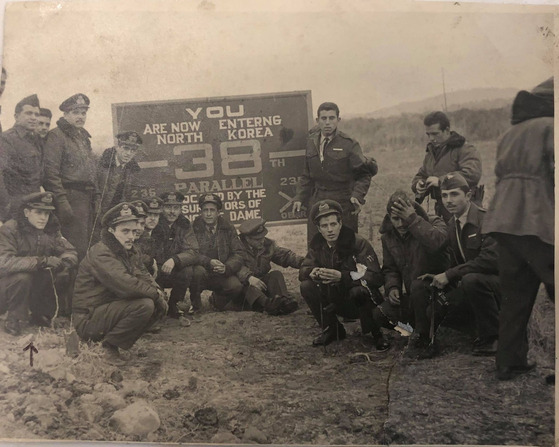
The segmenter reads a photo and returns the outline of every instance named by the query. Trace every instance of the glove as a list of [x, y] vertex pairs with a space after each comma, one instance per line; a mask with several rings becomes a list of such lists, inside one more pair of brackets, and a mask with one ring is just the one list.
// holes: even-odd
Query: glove
[[63, 260], [59, 258], [54, 256], [48, 256], [45, 261], [44, 264], [44, 268], [48, 269], [49, 267], [54, 272], [58, 271], [64, 268]]

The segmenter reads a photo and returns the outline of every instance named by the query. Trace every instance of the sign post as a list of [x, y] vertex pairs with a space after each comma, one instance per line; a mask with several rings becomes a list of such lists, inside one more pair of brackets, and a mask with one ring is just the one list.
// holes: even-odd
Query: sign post
[[133, 186], [131, 200], [145, 199], [166, 191], [181, 191], [185, 196], [183, 212], [191, 221], [199, 212], [197, 201], [200, 194], [211, 192], [220, 195], [224, 203], [224, 214], [234, 224], [246, 219], [261, 217], [274, 223], [293, 223], [306, 221], [306, 210], [293, 214], [291, 210], [296, 185], [303, 169], [306, 141], [312, 118], [310, 91], [214, 98], [113, 104], [113, 120], [114, 132], [135, 131], [142, 135], [144, 152], [136, 157], [141, 169], [141, 184]]

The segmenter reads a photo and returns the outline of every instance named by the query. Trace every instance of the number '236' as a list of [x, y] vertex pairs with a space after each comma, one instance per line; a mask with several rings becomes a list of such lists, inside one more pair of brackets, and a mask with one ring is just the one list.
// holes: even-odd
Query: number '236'
[[[259, 173], [262, 169], [261, 148], [259, 140], [244, 140], [242, 141], [228, 141], [220, 143], [221, 170], [224, 175], [242, 175]], [[212, 177], [214, 174], [214, 166], [212, 145], [207, 143], [199, 143], [201, 144], [178, 145], [173, 148], [174, 155], [180, 155], [183, 153], [204, 151], [204, 157], [192, 157], [192, 165], [205, 167], [203, 169], [187, 171], [181, 168], [175, 168], [175, 177], [180, 180], [207, 177]], [[246, 153], [230, 153], [228, 149], [237, 147], [250, 147], [251, 151]], [[231, 166], [236, 162], [250, 162], [251, 166], [237, 167]]]

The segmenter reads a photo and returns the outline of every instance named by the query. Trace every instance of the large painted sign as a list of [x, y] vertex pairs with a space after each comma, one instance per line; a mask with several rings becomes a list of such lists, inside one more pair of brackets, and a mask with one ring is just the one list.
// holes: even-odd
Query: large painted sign
[[148, 186], [133, 189], [131, 200], [145, 199], [166, 191], [179, 191], [185, 195], [183, 212], [190, 220], [199, 213], [198, 198], [201, 194], [210, 192], [219, 194], [224, 203], [224, 213], [234, 224], [246, 219], [261, 217], [270, 222], [292, 223], [306, 218], [306, 210], [292, 214], [292, 203], [298, 178], [302, 172], [306, 140], [312, 117], [310, 91], [245, 96], [113, 104], [113, 121], [115, 133], [132, 130], [141, 134], [143, 141], [142, 153], [136, 158], [141, 168], [142, 183]]

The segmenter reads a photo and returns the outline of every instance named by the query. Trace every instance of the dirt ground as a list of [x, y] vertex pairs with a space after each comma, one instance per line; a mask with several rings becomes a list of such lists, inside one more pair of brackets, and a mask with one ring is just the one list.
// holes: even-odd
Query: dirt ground
[[[545, 376], [553, 372], [554, 350], [554, 307], [542, 296], [538, 299], [531, 331], [531, 355], [538, 363], [537, 369], [509, 383], [495, 380], [493, 359], [470, 356], [470, 337], [447, 328], [441, 329], [442, 355], [432, 360], [418, 361], [405, 359], [406, 339], [393, 332], [386, 332], [393, 345], [386, 353], [378, 353], [360, 337], [358, 323], [346, 323], [349, 337], [324, 349], [311, 347], [311, 340], [320, 331], [298, 293], [297, 271], [284, 269], [290, 290], [299, 297], [300, 308], [292, 315], [276, 317], [250, 312], [205, 312], [190, 320], [189, 328], [169, 319], [159, 334], [145, 334], [130, 351], [128, 363], [120, 368], [105, 364], [99, 346], [83, 344], [77, 359], [65, 355], [65, 340], [69, 332], [69, 321], [60, 318], [58, 329], [27, 328], [22, 336], [16, 338], [0, 332], [0, 438], [207, 443], [342, 444], [513, 444], [553, 446], [554, 408], [554, 387], [545, 384]], [[400, 152], [398, 166], [388, 164], [396, 155], [384, 151], [376, 154], [380, 167], [387, 166], [375, 179], [361, 221], [361, 233], [371, 239], [380, 258], [381, 254], [378, 229], [388, 195], [398, 187], [405, 188], [423, 154]], [[156, 412], [160, 422], [158, 428], [145, 436], [126, 435], [114, 424], [113, 415], [134, 402], [142, 402]], [[305, 239], [304, 226], [272, 227], [269, 235], [304, 255]], [[32, 340], [38, 350], [31, 368], [28, 353], [22, 350]], [[494, 160], [494, 151], [482, 153], [487, 160]], [[493, 169], [485, 163], [484, 171]]]

